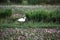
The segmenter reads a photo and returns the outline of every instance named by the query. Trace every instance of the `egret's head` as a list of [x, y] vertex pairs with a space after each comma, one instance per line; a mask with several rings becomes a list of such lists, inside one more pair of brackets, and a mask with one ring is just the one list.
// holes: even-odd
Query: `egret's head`
[[23, 18], [26, 19], [26, 17]]

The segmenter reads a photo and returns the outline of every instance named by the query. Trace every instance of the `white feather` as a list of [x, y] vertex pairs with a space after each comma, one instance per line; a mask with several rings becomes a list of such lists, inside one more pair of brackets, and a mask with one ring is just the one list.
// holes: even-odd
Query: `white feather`
[[22, 22], [25, 22], [26, 21], [26, 17], [22, 18], [21, 18], [16, 21]]

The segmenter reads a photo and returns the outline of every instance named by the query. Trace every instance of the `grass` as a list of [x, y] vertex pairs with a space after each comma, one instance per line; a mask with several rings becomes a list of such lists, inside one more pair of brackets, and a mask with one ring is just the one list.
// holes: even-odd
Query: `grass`
[[10, 22], [12, 23], [8, 22], [0, 23], [0, 28], [17, 28], [15, 27], [20, 28], [60, 28], [60, 24], [49, 22], [50, 23], [42, 22], [36, 22], [30, 21], [23, 23], [21, 23], [16, 21], [14, 22]]
[[[18, 21], [13, 18], [10, 19], [10, 18], [4, 18], [4, 19], [0, 19], [0, 28], [15, 28], [15, 27], [18, 27], [18, 28], [60, 28], [60, 23], [52, 22], [51, 21], [50, 22], [43, 22], [44, 21], [36, 22], [36, 21], [31, 20], [23, 23], [17, 22]], [[34, 12], [32, 12], [32, 14], [36, 12], [40, 12], [39, 10], [40, 10], [38, 7], [37, 9], [31, 9], [29, 10], [28, 8], [27, 9], [23, 9], [21, 8], [21, 9], [15, 9], [15, 10], [14, 9], [12, 13], [15, 13], [16, 10], [18, 13], [22, 14], [23, 13], [24, 14], [26, 11], [28, 13], [31, 12], [31, 10], [36, 10]], [[46, 11], [47, 10], [48, 11], [48, 14], [52, 9], [51, 10], [47, 10], [47, 7], [46, 10], [42, 7], [41, 10], [44, 11], [44, 10]], [[44, 15], [49, 15], [46, 13], [44, 12], [43, 13], [45, 13], [44, 15], [41, 13], [44, 16]], [[52, 15], [56, 16], [53, 13]], [[58, 11], [59, 14], [60, 14], [60, 12]], [[30, 15], [30, 18], [32, 15]], [[59, 18], [60, 18], [60, 15]], [[38, 9], [39, 9], [39, 10]], [[43, 10], [42, 9], [43, 9]], [[54, 13], [55, 13], [55, 12]], [[15, 21], [14, 21], [15, 20]]]
[[0, 18], [3, 18], [11, 16], [12, 12], [12, 10], [10, 9], [0, 9]]
[[40, 9], [36, 9], [34, 10], [26, 11], [26, 16], [28, 20], [29, 20], [41, 21], [42, 20], [48, 22], [49, 21], [50, 23], [50, 21], [54, 22], [54, 19], [56, 21], [60, 19], [60, 15], [59, 17], [60, 13], [60, 11], [56, 9], [57, 10], [50, 11], [52, 10]]

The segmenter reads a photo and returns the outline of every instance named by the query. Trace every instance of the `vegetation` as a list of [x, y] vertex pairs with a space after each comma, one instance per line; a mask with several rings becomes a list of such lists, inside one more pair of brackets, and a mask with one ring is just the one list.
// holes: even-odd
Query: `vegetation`
[[[43, 9], [42, 8], [39, 9], [39, 8], [38, 9], [32, 9], [31, 11], [30, 9], [25, 9], [24, 11], [22, 9], [17, 11], [17, 9], [16, 10], [20, 16], [23, 13], [23, 15], [26, 15], [27, 18], [27, 21], [25, 23], [21, 23], [17, 21], [19, 19], [11, 16], [11, 13], [13, 15], [11, 9], [0, 9], [1, 10], [0, 13], [1, 15], [4, 15], [5, 17], [1, 16], [1, 18], [0, 18], [0, 27], [6, 28], [5, 27], [13, 27], [14, 28], [14, 27], [20, 27], [20, 28], [59, 28], [60, 27], [60, 21], [59, 21], [60, 20], [60, 16], [59, 15], [60, 15], [60, 9], [59, 8], [52, 11], [52, 10], [48, 10], [43, 8]], [[14, 14], [15, 14], [15, 11], [14, 11]], [[2, 14], [2, 13], [4, 13]], [[20, 17], [18, 16], [20, 18]], [[5, 17], [7, 17], [5, 18]], [[3, 10], [3, 11], [2, 11]], [[25, 13], [25, 14], [24, 13]], [[10, 16], [10, 17], [9, 17]], [[17, 16], [16, 16], [17, 17]]]
[[38, 4], [39, 4], [43, 1], [41, 0], [27, 0], [28, 2], [28, 4], [35, 4], [33, 5]]
[[[21, 28], [0, 28], [0, 30], [3, 30], [1, 31], [2, 35], [0, 35], [1, 38], [0, 38], [0, 40], [3, 40], [4, 39], [4, 40], [25, 40], [26, 39], [26, 40], [42, 40], [43, 39], [43, 40], [58, 40], [60, 38], [60, 32], [59, 31], [60, 31], [60, 29], [44, 29], [44, 28], [40, 28], [40, 29], [38, 28], [38, 29], [36, 28], [36, 29], [32, 29], [31, 27], [30, 29], [21, 29]], [[57, 30], [58, 30], [58, 31]], [[3, 36], [2, 36], [3, 35]]]
[[9, 0], [13, 3], [20, 3], [21, 4], [23, 0]]
[[51, 22], [51, 21], [54, 22], [60, 22], [59, 19], [60, 21], [60, 17], [59, 14], [60, 16], [60, 11], [59, 10], [55, 10], [51, 11], [52, 10], [48, 11], [50, 10], [41, 9], [38, 9], [34, 10], [30, 10], [26, 11], [26, 16], [28, 19], [29, 20], [40, 21]]
[[52, 23], [48, 22], [50, 23], [42, 22], [37, 22], [29, 21], [24, 23], [16, 22], [18, 21], [13, 22], [9, 22], [9, 20], [7, 24], [6, 22], [0, 23], [0, 28], [17, 28], [15, 27], [20, 28], [60, 28], [60, 24], [54, 23], [50, 22]]
[[56, 38], [56, 36], [57, 38], [56, 33], [52, 34], [48, 33], [45, 33], [44, 36], [44, 40], [48, 40], [46, 39], [51, 40], [58, 40]]
[[[57, 8], [53, 7], [55, 8], [51, 7], [53, 8], [49, 7], [45, 7], [47, 6], [44, 7], [44, 5], [42, 6], [41, 7], [42, 8], [39, 8], [34, 6], [34, 9], [33, 6], [28, 8], [24, 7], [26, 6], [22, 7], [24, 6], [19, 7], [20, 5], [19, 6], [15, 5], [13, 6], [15, 6], [14, 9], [12, 5], [10, 10], [10, 7], [5, 7], [3, 8], [4, 7], [0, 8], [0, 40], [59, 40], [60, 36], [60, 7], [57, 6]], [[58, 0], [1, 0], [0, 3], [1, 4], [7, 4], [9, 5], [7, 6], [11, 6], [8, 4], [17, 4], [26, 5], [39, 5], [39, 7], [40, 7], [40, 4], [55, 4], [60, 4], [60, 1]], [[27, 17], [25, 22], [18, 22], [17, 20], [22, 17], [23, 17], [26, 16]], [[51, 5], [47, 5], [49, 6]]]
[[[37, 5], [42, 4], [60, 4], [60, 0], [6, 0], [1, 0], [0, 3], [5, 3], [9, 4], [7, 3], [12, 4], [23, 4], [23, 2], [24, 1], [24, 3], [31, 4], [29, 5], [34, 5], [39, 4]], [[27, 4], [25, 4], [25, 5], [26, 5]]]
[[12, 10], [10, 9], [0, 9], [0, 18], [4, 18], [10, 16], [11, 16], [12, 12]]

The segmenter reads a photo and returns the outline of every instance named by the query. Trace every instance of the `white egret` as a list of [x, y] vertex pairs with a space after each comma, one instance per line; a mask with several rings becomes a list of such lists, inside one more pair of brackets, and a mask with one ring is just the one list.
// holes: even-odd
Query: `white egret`
[[26, 21], [26, 17], [24, 17], [17, 20], [19, 22], [25, 22]]

